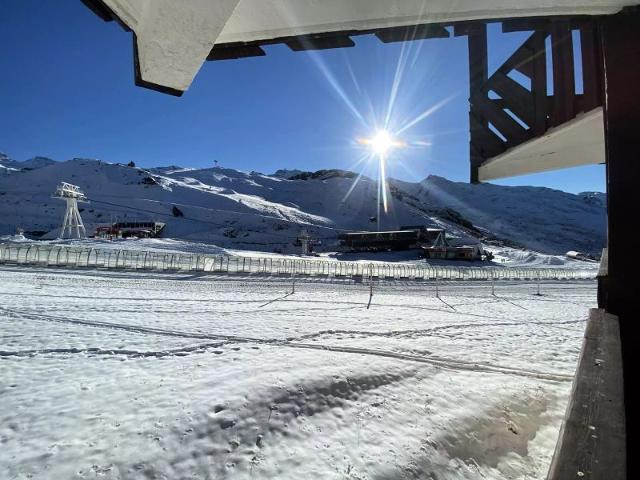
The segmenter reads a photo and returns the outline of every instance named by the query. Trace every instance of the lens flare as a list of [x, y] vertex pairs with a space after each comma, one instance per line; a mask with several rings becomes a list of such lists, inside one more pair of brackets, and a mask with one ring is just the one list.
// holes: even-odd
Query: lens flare
[[359, 139], [360, 144], [368, 146], [376, 156], [383, 157], [387, 155], [389, 151], [395, 148], [402, 148], [407, 145], [402, 141], [396, 138], [389, 132], [385, 130], [378, 130], [375, 135], [369, 138]]
[[[396, 137], [388, 131], [383, 129], [378, 129], [374, 135], [369, 138], [358, 139], [358, 143], [369, 148], [371, 159], [376, 158], [378, 163], [378, 199], [377, 206], [378, 210], [377, 214], [378, 230], [380, 230], [380, 207], [382, 206], [385, 214], [388, 213], [388, 199], [387, 190], [388, 188], [386, 170], [386, 163], [390, 155], [391, 150], [405, 147], [406, 143]], [[348, 196], [357, 182], [356, 180], [346, 196]]]
[[[403, 156], [399, 150], [406, 149], [410, 154], [417, 149], [430, 147], [433, 133], [426, 139], [420, 139], [411, 134], [411, 130], [450, 102], [457, 94], [436, 102], [424, 93], [424, 88], [415, 88], [424, 78], [414, 76], [415, 66], [419, 60], [425, 60], [430, 66], [429, 59], [421, 55], [423, 44], [421, 37], [419, 29], [407, 29], [406, 38], [397, 51], [397, 59], [388, 63], [392, 69], [388, 72], [392, 81], [385, 84], [386, 93], [379, 97], [374, 84], [362, 83], [349, 57], [341, 50], [342, 56], [332, 58], [331, 62], [321, 53], [314, 50], [310, 44], [306, 54], [319, 71], [332, 92], [355, 118], [359, 124], [358, 129], [359, 133], [370, 132], [365, 136], [350, 140], [352, 146], [356, 145], [364, 151], [352, 169], [359, 167], [359, 174], [353, 179], [340, 204], [347, 202], [358, 184], [372, 168], [377, 170], [377, 211], [378, 231], [381, 226], [381, 215], [389, 211], [393, 199], [388, 176], [396, 167], [407, 169], [403, 162]], [[289, 18], [295, 23], [295, 12], [283, 7], [276, 7], [283, 9], [279, 13], [285, 18]], [[333, 67], [341, 61], [345, 67], [344, 72], [334, 71]], [[428, 2], [426, 2], [420, 16], [428, 19]], [[430, 105], [421, 105], [424, 98], [429, 99]], [[420, 98], [413, 98], [419, 92]]]

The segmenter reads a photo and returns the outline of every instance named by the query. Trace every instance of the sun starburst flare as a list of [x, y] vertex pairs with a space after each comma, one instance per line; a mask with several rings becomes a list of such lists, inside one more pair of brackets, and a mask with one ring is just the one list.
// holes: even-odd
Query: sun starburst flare
[[[397, 60], [385, 63], [393, 69], [380, 74], [384, 77], [386, 72], [392, 75], [392, 81], [388, 83], [382, 96], [375, 90], [375, 85], [362, 82], [347, 55], [341, 50], [341, 57], [334, 61], [342, 61], [345, 67], [345, 76], [333, 71], [332, 66], [322, 54], [311, 49], [306, 52], [312, 62], [316, 66], [332, 92], [355, 118], [361, 137], [350, 138], [351, 145], [363, 150], [362, 154], [350, 169], [359, 172], [341, 200], [341, 204], [347, 202], [357, 185], [367, 173], [370, 166], [377, 169], [377, 200], [376, 200], [378, 231], [381, 226], [381, 216], [389, 212], [389, 203], [392, 199], [390, 193], [387, 175], [398, 167], [411, 173], [411, 167], [404, 164], [407, 158], [400, 150], [407, 150], [409, 157], [417, 150], [432, 146], [434, 132], [430, 132], [427, 137], [418, 138], [411, 131], [462, 93], [458, 92], [438, 101], [428, 96], [424, 97], [424, 89], [417, 90], [413, 84], [425, 80], [409, 73], [416, 71], [415, 66], [419, 60], [430, 61], [421, 54], [424, 41], [413, 42], [419, 30], [407, 31], [406, 42], [402, 42], [397, 52]], [[428, 105], [420, 105], [424, 98], [430, 99]], [[422, 15], [427, 19], [426, 5]], [[420, 97], [414, 97], [419, 90]]]
[[370, 148], [370, 158], [376, 158], [378, 162], [378, 200], [377, 204], [378, 210], [377, 218], [378, 222], [378, 230], [380, 223], [380, 204], [381, 202], [385, 213], [388, 213], [387, 178], [386, 177], [386, 163], [390, 154], [393, 149], [403, 148], [407, 146], [406, 142], [396, 137], [387, 130], [378, 130], [374, 135], [369, 138], [362, 138], [358, 139], [358, 143]]
[[407, 145], [405, 142], [395, 137], [389, 132], [385, 130], [378, 130], [375, 135], [369, 138], [363, 138], [358, 140], [359, 143], [369, 147], [374, 154], [378, 156], [384, 156], [391, 150], [395, 148], [403, 148]]

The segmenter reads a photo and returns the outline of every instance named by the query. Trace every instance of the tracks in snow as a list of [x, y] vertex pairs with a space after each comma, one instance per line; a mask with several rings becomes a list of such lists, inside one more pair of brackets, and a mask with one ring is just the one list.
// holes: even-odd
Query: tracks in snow
[[157, 351], [142, 351], [126, 349], [81, 348], [63, 348], [39, 349], [12, 351], [0, 351], [0, 357], [26, 357], [41, 354], [80, 354], [97, 355], [116, 356], [121, 355], [133, 358], [148, 357], [153, 357], [157, 358], [177, 356], [185, 356], [191, 353], [203, 353], [212, 348], [217, 348], [225, 345], [225, 342], [218, 342], [214, 343], [209, 343], [167, 350]]
[[[310, 338], [309, 336], [295, 337], [284, 339], [268, 339], [252, 337], [178, 331], [116, 323], [76, 319], [45, 314], [31, 314], [17, 311], [4, 307], [0, 307], [0, 313], [13, 318], [78, 325], [119, 330], [135, 333], [207, 340], [216, 340], [231, 343], [260, 344], [286, 348], [309, 349], [382, 357], [427, 364], [447, 369], [506, 374], [553, 381], [573, 381], [573, 376], [560, 373], [521, 369], [484, 363], [468, 362], [441, 357], [413, 355], [378, 349], [371, 349], [356, 347], [303, 343], [299, 341]], [[132, 351], [131, 356], [160, 356], [192, 353], [204, 348], [200, 345], [161, 352], [150, 352], [146, 355], [142, 352]], [[92, 349], [48, 349], [42, 350], [23, 351], [23, 356], [43, 353], [91, 353]], [[396, 335], [406, 335], [410, 332], [428, 335], [440, 329], [460, 327], [464, 325], [449, 325], [431, 329], [395, 332]], [[379, 332], [325, 331], [314, 335], [319, 335], [338, 332], [374, 335]], [[485, 326], [489, 324], [467, 324], [467, 326]], [[97, 349], [107, 355], [110, 349]], [[394, 332], [386, 332], [386, 336], [393, 336]], [[559, 323], [577, 323], [576, 321], [558, 322]], [[127, 354], [127, 350], [122, 350], [120, 354]], [[510, 326], [522, 323], [511, 322]], [[544, 325], [547, 322], [532, 322]], [[504, 325], [504, 323], [497, 323], [493, 325]], [[384, 335], [385, 331], [378, 334]]]

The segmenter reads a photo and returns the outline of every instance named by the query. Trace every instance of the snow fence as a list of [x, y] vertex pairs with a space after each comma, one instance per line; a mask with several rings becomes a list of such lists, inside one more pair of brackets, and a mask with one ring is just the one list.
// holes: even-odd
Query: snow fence
[[0, 264], [8, 264], [79, 268], [95, 268], [187, 272], [199, 272], [223, 274], [248, 274], [295, 277], [332, 277], [336, 278], [390, 280], [578, 280], [596, 279], [597, 269], [522, 268], [494, 267], [436, 266], [426, 264], [375, 263], [263, 257], [251, 257], [224, 255], [202, 255], [185, 253], [64, 246], [57, 245], [17, 244], [0, 244]]

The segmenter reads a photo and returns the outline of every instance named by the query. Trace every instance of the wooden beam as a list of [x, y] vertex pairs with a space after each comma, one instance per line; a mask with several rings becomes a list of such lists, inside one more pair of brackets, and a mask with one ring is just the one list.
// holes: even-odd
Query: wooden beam
[[432, 24], [428, 25], [421, 25], [405, 27], [401, 27], [386, 29], [376, 32], [375, 35], [378, 39], [384, 43], [388, 43], [436, 38], [448, 38], [450, 35], [448, 30], [443, 26], [436, 24]]
[[640, 267], [640, 256], [628, 254], [636, 250], [637, 244], [638, 183], [640, 178], [640, 162], [637, 157], [640, 150], [640, 136], [637, 129], [640, 124], [640, 33], [640, 7], [626, 8], [620, 14], [602, 18], [601, 30], [605, 78], [604, 114], [607, 170], [608, 234], [608, 278], [606, 296], [606, 310], [620, 318], [625, 384], [625, 400], [627, 420], [627, 452], [631, 467], [640, 446], [640, 434], [633, 428], [640, 417], [637, 410], [640, 399], [634, 378], [638, 345], [640, 341], [640, 300], [636, 277]]
[[265, 51], [259, 46], [248, 45], [246, 46], [222, 47], [214, 46], [207, 57], [207, 61], [212, 61], [234, 59], [250, 57], [258, 57], [266, 55]]
[[602, 77], [602, 54], [597, 25], [593, 21], [589, 21], [582, 24], [580, 30], [582, 67], [583, 75], [583, 91], [584, 99], [583, 111], [588, 111], [602, 104], [602, 94], [603, 86], [601, 81]]
[[507, 149], [505, 142], [501, 139], [484, 124], [480, 119], [476, 118], [475, 114], [471, 114], [469, 117], [470, 121], [470, 133], [474, 140], [471, 144], [471, 148], [474, 152], [474, 156], [482, 159], [490, 158], [502, 153]]
[[326, 36], [324, 35], [320, 36], [309, 35], [303, 36], [294, 37], [284, 43], [293, 51], [320, 50], [339, 48], [352, 47], [356, 45], [349, 36], [345, 35]]
[[109, 22], [114, 20], [114, 16], [111, 10], [100, 0], [81, 0], [83, 4], [91, 10], [95, 14], [105, 22]]
[[552, 22], [551, 29], [551, 43], [553, 67], [553, 75], [554, 97], [556, 97], [555, 107], [552, 118], [552, 126], [557, 126], [573, 118], [575, 114], [574, 110], [575, 84], [573, 46], [571, 29], [568, 21]]
[[594, 17], [583, 15], [551, 15], [553, 16], [529, 17], [521, 17], [502, 20], [502, 31], [506, 33], [528, 31], [545, 31], [549, 32], [553, 23], [558, 22], [567, 22], [571, 29], [579, 28], [579, 25], [585, 21], [591, 20]]
[[507, 75], [511, 70], [515, 69], [530, 77], [532, 73], [531, 63], [537, 53], [533, 50], [532, 46], [536, 44], [535, 41], [540, 36], [545, 37], [545, 32], [534, 32], [500, 67], [498, 70]]
[[540, 136], [548, 129], [548, 115], [549, 109], [548, 105], [547, 84], [546, 45], [546, 32], [538, 32], [530, 38], [530, 44], [535, 53], [531, 63], [532, 67], [531, 86], [531, 91], [533, 96], [534, 108], [534, 123], [530, 125], [533, 135]]
[[[487, 35], [486, 24], [479, 22], [457, 24], [454, 28], [454, 35], [459, 36], [464, 35], [468, 36], [469, 82], [469, 86], [470, 98], [479, 95], [483, 95], [481, 91], [488, 78]], [[470, 180], [473, 184], [478, 182], [478, 168], [486, 158], [481, 155], [482, 150], [473, 146], [481, 144], [481, 139], [476, 137], [477, 132], [482, 132], [488, 128], [488, 123], [475, 110], [473, 102], [470, 102], [469, 118], [470, 130]], [[477, 128], [470, 128], [474, 124]]]
[[537, 31], [548, 30], [552, 17], [538, 17], [534, 18], [520, 18], [508, 19], [502, 22], [502, 32], [507, 33], [527, 31]]
[[477, 95], [476, 97], [472, 97], [471, 102], [473, 110], [489, 123], [493, 124], [496, 129], [507, 138], [507, 147], [509, 148], [524, 142], [530, 138], [530, 133], [508, 114], [503, 110], [497, 107], [490, 99], [486, 98], [481, 95]]
[[502, 97], [505, 107], [509, 109], [525, 123], [530, 127], [534, 122], [534, 111], [533, 96], [530, 91], [525, 88], [517, 82], [501, 72], [502, 71], [496, 71], [487, 82], [487, 88], [492, 90]]
[[574, 480], [580, 478], [589, 479], [626, 480], [625, 457], [625, 415], [619, 321], [617, 317], [606, 313], [602, 310], [592, 309], [589, 316], [579, 363], [574, 381], [573, 391], [565, 417], [547, 479], [552, 480]]

